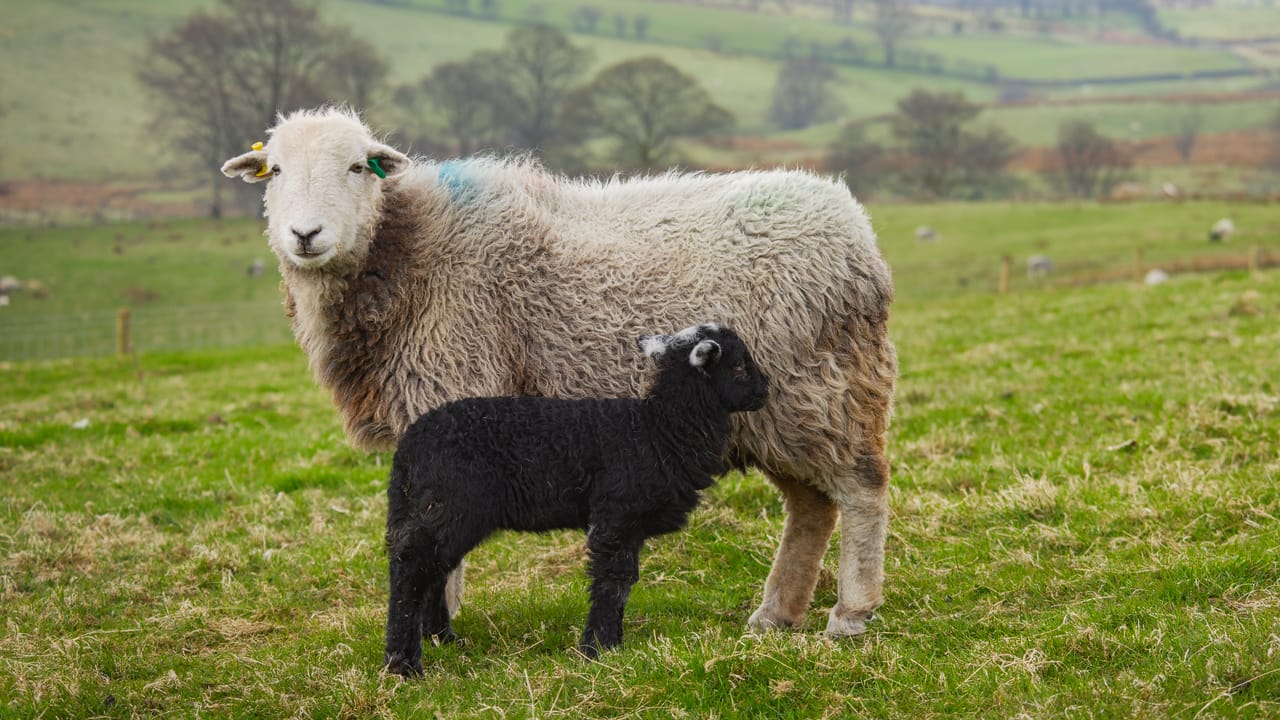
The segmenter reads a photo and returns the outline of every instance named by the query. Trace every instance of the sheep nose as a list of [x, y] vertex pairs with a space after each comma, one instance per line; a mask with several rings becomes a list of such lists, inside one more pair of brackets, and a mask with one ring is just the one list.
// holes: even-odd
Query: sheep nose
[[322, 230], [322, 226], [317, 226], [313, 229], [308, 231], [301, 231], [294, 227], [291, 227], [291, 231], [297, 238], [301, 247], [306, 250], [311, 242]]

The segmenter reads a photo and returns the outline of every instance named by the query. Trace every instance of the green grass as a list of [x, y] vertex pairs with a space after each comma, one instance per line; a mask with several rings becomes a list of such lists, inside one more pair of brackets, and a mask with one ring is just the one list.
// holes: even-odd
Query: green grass
[[1280, 26], [1280, 6], [1265, 7], [1254, 5], [1243, 5], [1225, 6], [1220, 4], [1214, 7], [1201, 9], [1165, 8], [1158, 11], [1161, 24], [1178, 31], [1183, 38], [1228, 39], [1247, 39], [1261, 37], [1272, 37], [1276, 35], [1276, 28]]
[[[1276, 484], [1280, 410], [1274, 369], [1280, 276], [1229, 274], [1176, 278], [1166, 285], [927, 297], [915, 291], [899, 266], [903, 292], [891, 322], [902, 370], [890, 447], [893, 470], [885, 607], [867, 636], [833, 643], [815, 635], [835, 594], [833, 550], [805, 629], [766, 637], [744, 634], [782, 525], [779, 497], [759, 475], [730, 475], [711, 490], [686, 531], [651, 543], [627, 613], [625, 648], [589, 665], [570, 651], [587, 609], [581, 535], [501, 535], [470, 556], [468, 600], [454, 627], [469, 640], [462, 648], [427, 648], [425, 679], [408, 683], [380, 674], [386, 559], [381, 547], [387, 455], [365, 456], [347, 448], [329, 398], [313, 384], [301, 352], [291, 345], [109, 360], [0, 364], [0, 468], [7, 489], [0, 510], [0, 592], [6, 630], [0, 637], [0, 715], [7, 717], [762, 717], [1194, 717], [1270, 718], [1280, 711], [1280, 488]], [[876, 215], [891, 258], [907, 219]], [[1046, 230], [1067, 224], [1071, 214], [1039, 209]], [[942, 205], [930, 220], [963, 215]], [[993, 205], [990, 226], [1012, 212]]]

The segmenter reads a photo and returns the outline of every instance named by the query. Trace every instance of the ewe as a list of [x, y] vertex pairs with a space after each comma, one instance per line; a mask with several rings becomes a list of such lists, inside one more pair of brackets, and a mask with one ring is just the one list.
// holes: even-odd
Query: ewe
[[384, 662], [396, 674], [420, 674], [423, 636], [453, 640], [444, 591], [448, 574], [460, 564], [465, 554], [497, 530], [542, 531], [573, 528], [587, 530], [591, 607], [578, 649], [589, 658], [621, 643], [624, 605], [638, 576], [640, 547], [647, 538], [681, 529], [703, 490], [727, 469], [723, 457], [730, 434], [730, 413], [762, 408], [769, 385], [738, 335], [726, 328], [708, 324], [686, 328], [673, 336], [648, 336], [640, 342], [645, 355], [657, 359], [658, 375], [644, 399], [471, 398], [446, 404], [415, 420], [401, 439], [393, 461], [388, 492], [387, 542], [391, 582]]
[[[892, 284], [866, 214], [840, 182], [797, 171], [680, 174], [602, 182], [560, 179], [528, 160], [413, 161], [374, 138], [357, 117], [343, 110], [299, 111], [279, 120], [266, 146], [227, 161], [222, 171], [250, 182], [265, 181], [269, 244], [278, 256], [294, 331], [320, 383], [331, 390], [354, 446], [371, 449], [391, 448], [413, 419], [432, 407], [469, 396], [637, 397], [644, 389], [645, 368], [626, 345], [647, 327], [681, 327], [707, 318], [735, 328], [756, 350], [757, 361], [778, 383], [767, 410], [733, 418], [729, 452], [734, 464], [758, 466], [785, 495], [787, 519], [761, 604], [748, 622], [756, 630], [792, 626], [804, 620], [837, 516], [842, 522], [837, 600], [825, 627], [832, 636], [858, 634], [881, 601], [889, 468], [885, 447], [897, 361], [887, 330]], [[450, 607], [456, 610], [460, 583], [451, 584]]]

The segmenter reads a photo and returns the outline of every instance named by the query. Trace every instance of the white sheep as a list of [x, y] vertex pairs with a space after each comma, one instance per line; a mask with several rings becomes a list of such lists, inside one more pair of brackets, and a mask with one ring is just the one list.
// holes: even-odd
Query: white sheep
[[[886, 328], [893, 287], [866, 214], [840, 182], [799, 171], [678, 175], [600, 182], [559, 179], [528, 160], [414, 161], [374, 138], [356, 115], [336, 108], [297, 112], [278, 120], [267, 145], [226, 161], [222, 172], [252, 182], [265, 181], [269, 244], [279, 257], [288, 314], [319, 382], [331, 390], [351, 441], [360, 448], [391, 448], [413, 419], [432, 407], [469, 396], [637, 397], [644, 391], [645, 369], [629, 344], [645, 327], [680, 327], [706, 318], [737, 329], [766, 373], [778, 380], [768, 407], [735, 420], [728, 453], [734, 464], [758, 466], [785, 494], [787, 519], [762, 602], [748, 623], [760, 630], [796, 625], [805, 618], [837, 517], [842, 523], [837, 599], [825, 627], [831, 636], [860, 634], [881, 603], [889, 469], [885, 448], [897, 359]], [[460, 599], [450, 592], [451, 612]]]
[[1054, 266], [1052, 259], [1046, 255], [1034, 255], [1027, 258], [1027, 277], [1034, 280], [1046, 278], [1053, 270]]
[[1212, 225], [1209, 234], [1209, 242], [1225, 242], [1235, 233], [1236, 228], [1233, 222], [1230, 218], [1221, 218]]

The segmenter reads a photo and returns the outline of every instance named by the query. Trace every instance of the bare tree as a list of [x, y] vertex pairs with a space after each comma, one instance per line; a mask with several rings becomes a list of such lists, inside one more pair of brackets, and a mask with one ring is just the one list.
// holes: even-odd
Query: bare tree
[[560, 107], [571, 88], [590, 63], [592, 51], [571, 44], [564, 32], [546, 25], [529, 25], [516, 28], [508, 34], [506, 44], [493, 58], [496, 88], [494, 120], [505, 133], [510, 144], [542, 154], [557, 141], [557, 120]]
[[896, 50], [899, 42], [909, 31], [914, 21], [914, 14], [906, 0], [875, 0], [872, 27], [883, 48], [886, 67], [896, 67]]
[[970, 102], [959, 92], [932, 92], [916, 90], [898, 102], [898, 114], [892, 118], [892, 130], [907, 156], [907, 166], [903, 172], [903, 179], [934, 197], [951, 196], [961, 185], [993, 182], [1004, 169], [1014, 150], [1013, 140], [1007, 134], [991, 129], [975, 132], [965, 127], [981, 113], [981, 107]]
[[832, 97], [829, 86], [836, 76], [834, 70], [828, 65], [815, 58], [793, 58], [782, 67], [774, 86], [772, 103], [769, 112], [769, 119], [785, 130], [798, 129], [834, 117], [840, 108], [838, 101]]
[[[481, 52], [464, 61], [444, 63], [433, 68], [432, 72], [415, 84], [400, 86], [394, 95], [393, 102], [400, 112], [400, 125], [408, 140], [418, 149], [431, 152], [445, 151], [465, 155], [500, 144], [495, 117], [498, 100], [498, 85], [492, 72], [497, 63], [494, 52]], [[447, 138], [451, 147], [443, 148], [442, 138]]]
[[1061, 165], [1056, 180], [1063, 190], [1078, 197], [1089, 198], [1107, 194], [1123, 177], [1124, 171], [1130, 166], [1130, 160], [1112, 140], [1100, 134], [1091, 122], [1077, 119], [1063, 122], [1059, 128], [1057, 148]]
[[614, 159], [625, 167], [648, 170], [675, 160], [675, 144], [678, 139], [722, 133], [733, 127], [733, 117], [728, 111], [715, 104], [700, 83], [660, 58], [651, 57], [624, 61], [603, 70], [586, 86], [574, 92], [566, 103], [564, 123], [576, 133], [607, 138], [615, 142]]
[[1175, 148], [1184, 164], [1188, 163], [1201, 130], [1204, 124], [1204, 118], [1198, 109], [1193, 108], [1175, 121], [1175, 125], [1173, 139]]
[[864, 195], [873, 191], [883, 182], [885, 174], [885, 152], [883, 147], [868, 140], [863, 125], [851, 123], [844, 127], [840, 135], [829, 147], [824, 164], [827, 171], [841, 174], [844, 181], [853, 193]]
[[327, 102], [367, 103], [385, 77], [387, 66], [368, 43], [344, 30], [322, 22], [315, 7], [295, 0], [223, 0], [211, 11], [195, 11], [164, 34], [151, 38], [137, 76], [155, 100], [155, 129], [171, 138], [183, 154], [190, 155], [209, 173], [212, 216], [223, 214], [222, 190], [226, 185], [218, 170], [222, 160], [241, 151], [269, 125], [278, 112]]

